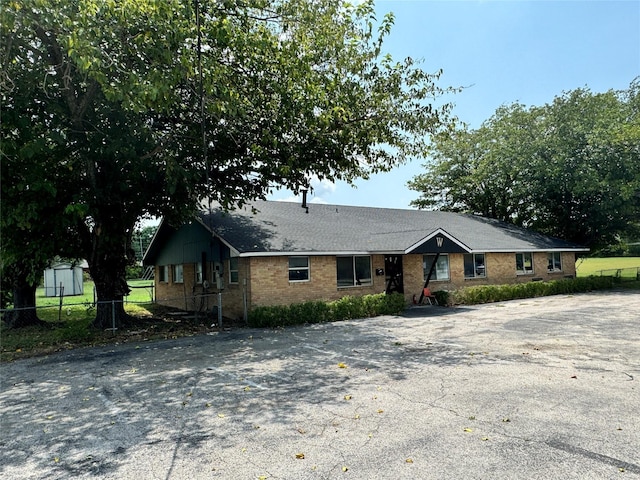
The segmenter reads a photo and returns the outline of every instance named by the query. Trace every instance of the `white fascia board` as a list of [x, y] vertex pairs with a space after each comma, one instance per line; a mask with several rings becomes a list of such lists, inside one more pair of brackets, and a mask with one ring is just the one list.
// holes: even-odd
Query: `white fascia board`
[[[369, 255], [408, 255], [407, 251], [400, 250], [392, 251], [282, 251], [266, 252], [262, 251], [258, 252], [239, 252], [231, 247], [232, 256], [237, 256], [242, 258], [255, 257], [295, 256], [338, 256]], [[585, 248], [573, 249], [564, 248], [560, 249], [528, 249], [472, 250], [460, 243], [470, 253], [512, 253], [569, 252], [586, 252], [590, 250]]]
[[469, 253], [535, 253], [558, 252], [587, 252], [591, 250], [588, 248], [552, 248], [542, 249], [538, 248], [534, 249], [521, 248], [519, 249], [497, 249], [475, 250], [470, 250]]
[[288, 251], [266, 252], [243, 252], [239, 253], [238, 257], [260, 257], [283, 256], [350, 256], [359, 255], [363, 256], [372, 255], [401, 255], [405, 253], [402, 251], [325, 251]]

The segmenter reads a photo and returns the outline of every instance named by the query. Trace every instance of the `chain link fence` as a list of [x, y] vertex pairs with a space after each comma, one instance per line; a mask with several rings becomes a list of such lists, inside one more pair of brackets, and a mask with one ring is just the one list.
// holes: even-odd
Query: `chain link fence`
[[640, 267], [632, 267], [630, 268], [609, 269], [597, 271], [595, 276], [601, 276], [612, 277], [615, 281], [622, 282], [636, 281], [640, 281]]
[[[123, 300], [97, 301], [94, 288], [93, 299], [86, 296], [81, 300], [76, 297], [63, 295], [55, 298], [59, 299], [56, 304], [38, 305], [34, 307], [0, 309], [0, 318], [4, 318], [4, 314], [16, 312], [34, 311], [39, 318], [52, 322], [61, 322], [68, 317], [76, 316], [80, 313], [84, 317], [95, 315], [98, 305], [105, 304], [111, 306], [112, 330], [116, 330], [117, 311], [128, 305], [145, 305], [156, 304], [153, 284], [144, 286], [129, 286], [133, 289], [146, 289], [148, 293], [148, 298], [141, 298], [145, 295], [125, 296]], [[176, 296], [162, 299], [162, 303], [168, 305], [180, 305], [184, 304], [184, 308], [169, 307], [161, 316], [169, 319], [199, 322], [204, 320], [213, 322], [212, 326], [223, 327], [223, 298], [224, 292], [213, 293]]]

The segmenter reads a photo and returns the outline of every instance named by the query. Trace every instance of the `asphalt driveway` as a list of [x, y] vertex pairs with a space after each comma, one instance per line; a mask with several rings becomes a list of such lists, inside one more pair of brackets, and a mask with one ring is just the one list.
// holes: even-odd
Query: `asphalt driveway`
[[10, 479], [106, 478], [111, 479], [485, 479], [640, 479], [640, 293], [610, 292], [515, 301], [465, 308], [420, 307], [402, 315], [277, 330], [239, 330], [177, 340], [125, 344], [106, 348], [89, 348], [1, 365], [0, 410], [0, 477]]

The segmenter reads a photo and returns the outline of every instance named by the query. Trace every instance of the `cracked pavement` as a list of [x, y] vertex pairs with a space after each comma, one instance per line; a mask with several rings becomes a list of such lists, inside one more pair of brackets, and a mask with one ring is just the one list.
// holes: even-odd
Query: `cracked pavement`
[[415, 307], [400, 315], [274, 330], [242, 329], [195, 337], [82, 349], [0, 365], [0, 476], [14, 479], [104, 478], [109, 479], [323, 479], [346, 478], [371, 479], [504, 479], [527, 478], [596, 479], [640, 478], [640, 293], [617, 291], [548, 297], [457, 308]]

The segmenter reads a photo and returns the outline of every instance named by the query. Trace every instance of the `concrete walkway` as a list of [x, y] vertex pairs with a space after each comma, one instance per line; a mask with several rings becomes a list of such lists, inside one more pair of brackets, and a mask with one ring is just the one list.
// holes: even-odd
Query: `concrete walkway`
[[275, 330], [244, 330], [175, 340], [84, 349], [1, 365], [0, 412], [0, 477], [8, 479], [104, 478], [109, 479], [501, 479], [640, 479], [640, 293], [610, 292], [570, 296], [559, 296], [460, 308], [424, 307], [411, 309], [404, 315]]

